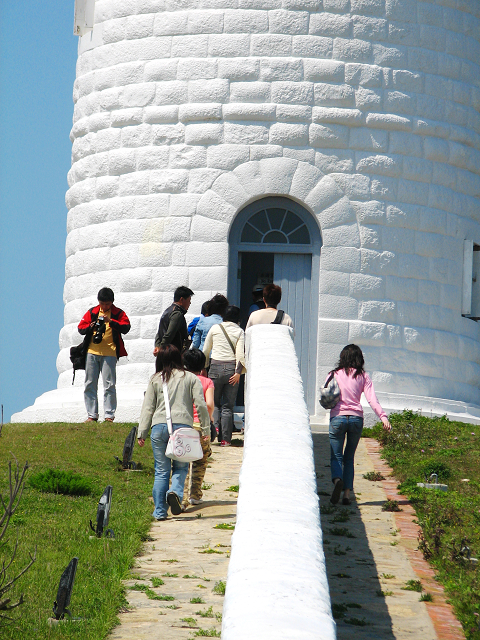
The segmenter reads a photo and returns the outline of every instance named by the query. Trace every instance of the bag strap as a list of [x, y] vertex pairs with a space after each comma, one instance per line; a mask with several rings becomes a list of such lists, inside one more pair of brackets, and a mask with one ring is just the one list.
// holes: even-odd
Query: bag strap
[[219, 325], [227, 340], [232, 350], [235, 357], [236, 357], [236, 350], [231, 340], [221, 322]]
[[335, 371], [332, 371], [324, 386], [324, 388], [327, 388], [330, 383], [333, 379], [334, 377]]
[[163, 381], [163, 390], [165, 405], [167, 425], [170, 437], [173, 432], [173, 426], [171, 416], [171, 410], [169, 398], [167, 382]]
[[280, 310], [278, 310], [275, 318], [273, 322], [270, 323], [273, 324], [281, 324], [283, 320], [285, 313], [284, 311]]

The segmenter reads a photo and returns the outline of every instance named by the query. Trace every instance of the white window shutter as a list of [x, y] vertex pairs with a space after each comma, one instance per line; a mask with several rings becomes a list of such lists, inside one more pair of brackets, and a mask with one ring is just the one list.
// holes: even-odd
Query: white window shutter
[[89, 31], [93, 30], [94, 22], [95, 0], [75, 0], [74, 19], [74, 35], [82, 36]]

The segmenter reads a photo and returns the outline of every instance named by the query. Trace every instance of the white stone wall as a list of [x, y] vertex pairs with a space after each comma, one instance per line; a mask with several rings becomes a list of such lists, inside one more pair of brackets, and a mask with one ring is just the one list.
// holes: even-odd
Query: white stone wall
[[318, 341], [318, 375], [320, 381], [335, 361], [343, 344], [354, 341], [361, 345], [379, 393], [436, 397], [480, 405], [480, 340], [478, 324], [461, 316], [463, 239], [480, 243], [480, 5], [478, 0], [255, 0], [185, 0], [180, 4], [171, 0], [97, 0], [94, 31], [80, 38], [74, 101], [72, 165], [66, 202], [69, 210], [66, 254], [65, 325], [60, 334], [59, 387], [71, 385], [68, 348], [79, 341], [76, 325], [101, 286], [111, 286], [133, 323], [127, 341], [128, 359], [121, 360], [117, 375], [122, 383], [145, 383], [152, 368], [151, 348], [161, 310], [169, 304], [176, 285], [186, 284], [196, 291], [192, 312], [215, 291], [227, 292], [228, 229], [237, 211], [257, 196], [276, 194], [294, 197], [317, 216], [322, 232]]
[[240, 485], [235, 530], [233, 535], [222, 621], [222, 639], [229, 640], [292, 638], [306, 640], [336, 640], [335, 623], [332, 617], [322, 538], [313, 453], [313, 446], [308, 414], [290, 328], [280, 326], [258, 325], [247, 330], [247, 378], [244, 456], [239, 481]]

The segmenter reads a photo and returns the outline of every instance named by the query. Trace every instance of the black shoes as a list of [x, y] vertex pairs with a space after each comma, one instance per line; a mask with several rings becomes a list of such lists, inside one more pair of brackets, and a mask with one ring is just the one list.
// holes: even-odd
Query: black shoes
[[182, 512], [182, 506], [178, 495], [174, 492], [170, 490], [166, 497], [167, 502], [170, 507], [172, 515], [180, 515]]
[[343, 483], [342, 479], [340, 479], [335, 483], [334, 487], [330, 500], [331, 504], [335, 504], [334, 505], [338, 503], [340, 498], [340, 495], [343, 489]]

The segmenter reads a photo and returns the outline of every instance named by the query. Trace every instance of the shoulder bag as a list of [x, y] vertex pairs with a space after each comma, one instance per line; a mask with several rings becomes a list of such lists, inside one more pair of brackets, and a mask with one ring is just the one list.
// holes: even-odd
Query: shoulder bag
[[275, 319], [269, 324], [282, 324], [283, 318], [284, 318], [285, 312], [281, 310], [278, 310]]
[[167, 384], [164, 380], [163, 385], [163, 391], [165, 403], [166, 417], [169, 434], [169, 438], [166, 450], [165, 455], [171, 459], [187, 463], [199, 460], [204, 457], [200, 439], [200, 434], [194, 429], [190, 427], [181, 427], [174, 431], [171, 416], [171, 412]]
[[325, 386], [322, 388], [320, 388], [320, 396], [319, 401], [322, 407], [326, 409], [332, 409], [340, 401], [341, 393], [340, 388], [336, 380], [333, 372], [332, 372], [326, 382]]
[[[236, 349], [222, 324], [220, 322], [219, 326], [222, 331], [224, 334], [232, 350], [233, 354], [236, 360]], [[242, 367], [242, 374], [246, 371], [245, 367]]]

